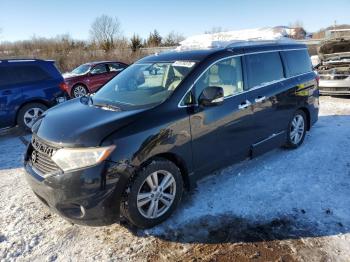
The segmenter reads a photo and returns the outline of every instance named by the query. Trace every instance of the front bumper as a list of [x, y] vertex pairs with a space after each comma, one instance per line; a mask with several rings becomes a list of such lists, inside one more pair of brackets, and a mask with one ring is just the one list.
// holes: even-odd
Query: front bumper
[[60, 215], [70, 222], [83, 225], [96, 226], [108, 225], [119, 221], [120, 217], [120, 203], [125, 187], [127, 181], [127, 177], [124, 173], [108, 163], [78, 171], [53, 176], [44, 178], [39, 175], [32, 166], [30, 161], [25, 161], [26, 179], [34, 192], [42, 202], [48, 206], [52, 210]]
[[319, 84], [319, 88], [320, 94], [327, 95], [350, 95], [350, 80], [346, 79], [344, 80], [320, 80]]

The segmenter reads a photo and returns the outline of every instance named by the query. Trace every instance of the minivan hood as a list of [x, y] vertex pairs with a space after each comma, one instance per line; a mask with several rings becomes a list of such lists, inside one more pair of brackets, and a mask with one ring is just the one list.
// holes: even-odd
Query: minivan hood
[[341, 53], [350, 52], [350, 39], [333, 39], [335, 40], [330, 40], [323, 42], [319, 49], [319, 54], [322, 55], [328, 55], [332, 54]]
[[75, 147], [81, 146], [86, 147], [90, 147], [99, 146], [104, 138], [119, 129], [133, 122], [138, 114], [147, 109], [141, 109], [129, 111], [113, 111], [107, 110], [80, 102], [80, 99], [74, 99], [54, 107], [45, 112], [44, 117], [38, 121], [38, 123], [33, 126], [33, 133], [39, 137], [51, 143], [57, 144], [61, 144], [62, 146]]

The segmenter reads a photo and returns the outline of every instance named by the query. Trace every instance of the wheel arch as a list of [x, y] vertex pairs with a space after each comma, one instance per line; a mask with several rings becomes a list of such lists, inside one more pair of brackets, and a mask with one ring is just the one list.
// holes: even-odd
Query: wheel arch
[[166, 153], [161, 153], [153, 156], [148, 159], [141, 164], [142, 167], [147, 165], [154, 160], [159, 159], [164, 159], [169, 161], [175, 164], [180, 170], [184, 185], [185, 189], [188, 190], [191, 188], [191, 184], [189, 176], [189, 172], [186, 164], [184, 160], [179, 156], [178, 155], [173, 153], [168, 152]]
[[16, 115], [15, 122], [16, 120], [16, 125], [18, 125], [18, 115], [21, 109], [25, 106], [29, 104], [38, 103], [38, 104], [42, 104], [49, 108], [50, 106], [49, 102], [42, 99], [36, 99], [28, 101], [27, 101], [21, 104], [16, 111]]
[[304, 112], [306, 116], [307, 120], [307, 131], [309, 131], [311, 127], [311, 117], [309, 109], [306, 107], [301, 107], [297, 109], [300, 110]]

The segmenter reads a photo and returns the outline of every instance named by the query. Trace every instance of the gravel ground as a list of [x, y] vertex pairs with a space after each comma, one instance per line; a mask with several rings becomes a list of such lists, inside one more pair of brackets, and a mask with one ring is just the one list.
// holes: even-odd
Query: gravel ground
[[320, 119], [306, 138], [303, 147], [293, 151], [277, 149], [251, 161], [246, 161], [219, 171], [201, 181], [195, 190], [187, 194], [178, 210], [168, 221], [151, 230], [136, 230], [126, 225], [117, 224], [106, 227], [95, 228], [72, 225], [50, 211], [37, 200], [23, 178], [22, 157], [24, 147], [18, 136], [10, 132], [0, 137], [0, 261], [182, 261], [310, 261], [350, 261], [350, 131], [350, 99], [329, 97], [321, 97], [321, 106]]

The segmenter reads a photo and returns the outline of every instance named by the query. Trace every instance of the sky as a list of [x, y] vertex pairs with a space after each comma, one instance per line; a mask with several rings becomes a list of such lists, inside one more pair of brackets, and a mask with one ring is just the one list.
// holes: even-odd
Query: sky
[[350, 0], [336, 0], [332, 1], [318, 0], [286, 0], [282, 1], [264, 0], [246, 0], [242, 1], [228, 0], [174, 0], [170, 1], [162, 0], [137, 0], [129, 1], [105, 0], [99, 1], [93, 0], [0, 0], [0, 41], [12, 41], [29, 39], [34, 36], [49, 38], [64, 34], [68, 34], [75, 39], [85, 40], [89, 39], [89, 31], [91, 24], [95, 18], [103, 14], [119, 18], [123, 33], [127, 38], [136, 33], [144, 38], [148, 36], [150, 31], [157, 29], [161, 35], [165, 35], [171, 31], [179, 32], [186, 36], [203, 33], [214, 27], [220, 27], [226, 30], [232, 30], [282, 25], [288, 25], [298, 20], [303, 22], [304, 27], [309, 33], [334, 24], [334, 20], [338, 24], [350, 23]]

